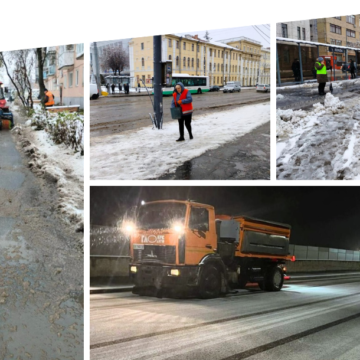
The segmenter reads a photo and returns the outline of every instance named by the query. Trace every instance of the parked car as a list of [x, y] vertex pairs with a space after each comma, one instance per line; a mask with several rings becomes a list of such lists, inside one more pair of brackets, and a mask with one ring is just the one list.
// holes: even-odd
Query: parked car
[[225, 93], [229, 92], [232, 93], [238, 91], [236, 92], [240, 92], [241, 91], [241, 87], [240, 82], [236, 82], [230, 81], [232, 82], [227, 82], [225, 86], [224, 87], [223, 92]]
[[96, 83], [90, 83], [90, 99], [95, 100], [93, 99], [98, 99], [99, 97], [99, 91]]
[[257, 84], [256, 89], [257, 92], [261, 91], [262, 92], [270, 92], [270, 85], [266, 84]]
[[216, 85], [214, 85], [210, 87], [209, 91], [212, 92], [216, 91], [217, 93], [220, 89], [220, 87]]

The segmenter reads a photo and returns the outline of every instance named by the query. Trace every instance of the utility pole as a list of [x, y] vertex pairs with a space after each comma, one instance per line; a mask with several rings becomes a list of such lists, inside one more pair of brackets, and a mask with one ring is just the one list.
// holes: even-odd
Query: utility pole
[[98, 51], [97, 44], [98, 43], [94, 42], [94, 51], [95, 61], [96, 79], [97, 85], [99, 93], [100, 96], [101, 94], [101, 86], [100, 75], [99, 62]]
[[153, 41], [154, 63], [154, 81], [153, 85], [154, 89], [154, 106], [155, 120], [155, 124], [158, 129], [162, 129], [162, 124], [163, 102], [162, 85], [161, 80], [162, 79], [161, 72], [162, 67], [161, 46], [161, 35], [153, 36]]

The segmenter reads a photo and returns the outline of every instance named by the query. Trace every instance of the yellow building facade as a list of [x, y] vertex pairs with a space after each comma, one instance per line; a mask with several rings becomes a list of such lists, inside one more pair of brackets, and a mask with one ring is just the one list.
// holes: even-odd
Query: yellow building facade
[[[197, 35], [183, 35], [167, 34], [162, 36], [162, 61], [172, 61], [173, 73], [188, 74], [192, 76], [209, 76], [209, 84], [223, 86], [229, 81], [239, 81], [242, 86], [255, 86], [259, 78], [261, 65], [261, 43], [247, 38], [242, 37], [220, 41], [207, 41], [198, 37]], [[134, 38], [129, 43], [130, 76], [133, 81], [132, 86], [143, 85], [140, 78], [150, 87], [152, 86], [153, 68], [153, 36], [148, 37]]]

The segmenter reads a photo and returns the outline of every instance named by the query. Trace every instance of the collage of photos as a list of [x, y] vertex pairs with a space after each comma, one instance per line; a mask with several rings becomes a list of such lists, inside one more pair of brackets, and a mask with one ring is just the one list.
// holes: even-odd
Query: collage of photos
[[[351, 4], [356, 15], [339, 15], [316, 18], [301, 11], [288, 22], [282, 7], [264, 17], [263, 0], [256, 4], [229, 5], [229, 13], [237, 11], [242, 21], [217, 22], [209, 14], [209, 4], [199, 13], [199, 3], [177, 4], [170, 18], [168, 5], [147, 12], [140, 5], [134, 14], [127, 3], [110, 10], [110, 2], [100, 9], [85, 9], [78, 23], [63, 27], [58, 19], [49, 21], [48, 9], [38, 9], [37, 19], [47, 16], [45, 31], [40, 33], [34, 20], [26, 47], [16, 41], [20, 36], [3, 22], [4, 35], [0, 45], [0, 360], [324, 360], [360, 360], [360, 201], [360, 114], [360, 6]], [[176, 23], [159, 31], [152, 30], [162, 22]], [[122, 21], [108, 21], [113, 11]], [[248, 9], [259, 13], [257, 19], [248, 15]], [[18, 19], [34, 15], [23, 10]], [[84, 25], [91, 21], [91, 31]]]

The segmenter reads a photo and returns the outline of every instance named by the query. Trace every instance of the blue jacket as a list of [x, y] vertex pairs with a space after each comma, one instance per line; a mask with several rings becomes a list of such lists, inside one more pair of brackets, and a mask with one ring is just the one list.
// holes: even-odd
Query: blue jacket
[[[192, 103], [192, 97], [190, 91], [188, 91], [186, 98], [182, 100], [182, 102], [183, 104]], [[177, 102], [180, 98], [180, 96], [182, 92], [183, 92], [185, 88], [183, 84], [184, 83], [179, 82], [175, 85], [180, 85], [181, 87], [181, 91], [180, 95], [176, 90], [173, 91], [177, 93], [176, 100]], [[175, 107], [174, 98], [172, 98], [171, 108], [173, 108]]]

